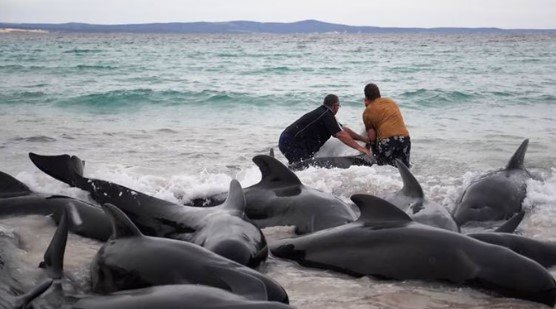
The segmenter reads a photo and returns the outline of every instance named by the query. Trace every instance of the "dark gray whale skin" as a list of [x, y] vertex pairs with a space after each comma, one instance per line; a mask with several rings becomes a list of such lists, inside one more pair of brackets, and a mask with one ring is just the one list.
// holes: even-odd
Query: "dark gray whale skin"
[[158, 286], [147, 288], [123, 291], [114, 293], [104, 296], [92, 296], [80, 299], [68, 308], [75, 309], [95, 309], [99, 308], [108, 309], [135, 309], [139, 308], [176, 309], [204, 309], [219, 308], [242, 309], [280, 309], [293, 308], [285, 304], [276, 302], [250, 300], [221, 289], [199, 285], [172, 285]]
[[413, 222], [409, 216], [395, 206], [374, 196], [364, 195], [355, 195], [351, 198], [361, 209], [361, 217], [356, 221], [349, 224], [290, 239], [281, 240], [271, 244], [270, 249], [274, 256], [293, 260], [305, 266], [330, 269], [356, 276], [370, 275], [393, 279], [404, 280], [418, 279], [423, 280], [438, 280], [480, 287], [495, 291], [507, 296], [525, 299], [553, 306], [556, 301], [556, 283], [550, 274], [539, 264], [504, 247], [488, 244], [458, 233], [428, 226]]
[[456, 223], [460, 226], [470, 221], [491, 221], [508, 219], [518, 212], [522, 210], [522, 203], [526, 195], [527, 181], [532, 177], [525, 168], [523, 164], [525, 154], [528, 144], [528, 139], [525, 139], [510, 160], [507, 166], [503, 169], [485, 174], [477, 180], [470, 184], [459, 198], [454, 209], [453, 215]]
[[162, 200], [111, 182], [83, 177], [83, 161], [75, 156], [64, 155], [56, 156], [43, 156], [30, 153], [30, 158], [37, 167], [49, 175], [72, 186], [88, 191], [93, 199], [100, 204], [109, 203], [121, 208], [140, 229], [146, 235], [170, 238], [191, 242], [202, 246], [214, 252], [244, 265], [255, 267], [267, 258], [268, 252], [266, 241], [260, 229], [247, 219], [245, 215], [245, 198], [239, 182], [233, 180], [230, 185], [230, 193], [224, 204], [210, 208], [187, 207]]
[[[352, 222], [356, 219], [356, 215], [349, 205], [332, 195], [303, 185], [297, 176], [287, 167], [272, 156], [258, 155], [252, 159], [259, 168], [263, 177], [260, 182], [244, 189], [246, 201], [246, 214], [258, 227], [262, 228], [276, 226], [295, 226], [295, 234], [304, 234]], [[205, 198], [197, 199], [192, 203], [197, 207], [210, 207], [224, 200], [225, 193]]]
[[281, 226], [294, 225], [296, 234], [304, 234], [348, 223], [354, 221], [356, 216], [348, 205], [332, 195], [303, 185], [297, 176], [283, 164], [274, 158], [264, 155], [258, 155], [252, 159], [259, 168], [263, 177], [260, 182], [244, 189], [247, 205], [246, 214], [251, 219], [261, 228], [273, 226]]
[[403, 183], [402, 189], [383, 198], [403, 211], [404, 211], [415, 221], [427, 225], [452, 231], [459, 232], [459, 227], [455, 222], [449, 211], [441, 205], [426, 198], [424, 194], [421, 186], [415, 177], [402, 161], [396, 159], [396, 163]]
[[373, 158], [365, 155], [353, 155], [355, 156], [332, 157], [316, 157], [287, 165], [292, 170], [302, 170], [312, 166], [314, 167], [329, 168], [339, 168], [346, 169], [352, 166], [371, 166], [377, 162]]
[[472, 233], [467, 235], [478, 240], [488, 243], [505, 247], [519, 254], [529, 258], [548, 268], [556, 265], [556, 242], [551, 242], [538, 240], [510, 233]]
[[69, 230], [79, 235], [103, 241], [107, 240], [111, 233], [110, 223], [104, 213], [100, 208], [80, 200], [65, 196], [42, 194], [34, 193], [24, 184], [7, 174], [0, 172], [0, 217], [7, 217], [27, 215], [40, 215], [51, 216], [54, 221], [58, 224], [61, 215], [64, 210], [67, 212], [69, 221]]
[[91, 265], [91, 279], [93, 291], [97, 293], [111, 293], [123, 290], [143, 288], [153, 286], [175, 284], [198, 284], [221, 288], [252, 299], [276, 301], [288, 303], [288, 296], [282, 287], [275, 281], [250, 268], [225, 258], [195, 244], [164, 238], [144, 236], [122, 211], [110, 204], [104, 204], [103, 207], [112, 220], [114, 233], [98, 252]]

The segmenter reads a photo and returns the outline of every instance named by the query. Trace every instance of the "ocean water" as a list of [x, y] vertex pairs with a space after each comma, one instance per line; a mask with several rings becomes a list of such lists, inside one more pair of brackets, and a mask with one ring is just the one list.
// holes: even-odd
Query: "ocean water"
[[[466, 185], [481, 174], [503, 167], [523, 140], [531, 139], [524, 164], [538, 178], [530, 181], [524, 206], [528, 211], [519, 233], [536, 238], [556, 241], [556, 86], [556, 36], [544, 34], [503, 35], [483, 34], [449, 35], [421, 34], [350, 35], [346, 34], [288, 35], [246, 34], [222, 35], [0, 33], [0, 170], [16, 177], [36, 191], [89, 199], [83, 191], [72, 189], [40, 172], [28, 159], [28, 152], [43, 154], [76, 154], [87, 162], [85, 175], [113, 181], [170, 201], [183, 203], [226, 190], [233, 177], [246, 187], [258, 182], [261, 174], [250, 158], [275, 148], [278, 160], [286, 161], [276, 148], [280, 132], [299, 116], [319, 105], [328, 92], [339, 95], [342, 106], [336, 118], [356, 131], [362, 131], [363, 86], [370, 81], [378, 84], [383, 95], [394, 99], [399, 104], [411, 134], [413, 172], [422, 185], [427, 197], [450, 209]], [[371, 278], [353, 278], [339, 273], [303, 268], [294, 263], [272, 257], [260, 270], [278, 280], [288, 291], [293, 305], [303, 308], [536, 308], [538, 304], [507, 298], [500, 298], [466, 287], [419, 281], [382, 281]], [[402, 187], [395, 168], [372, 166], [342, 170], [312, 168], [296, 173], [304, 183], [347, 200], [353, 193], [368, 193], [383, 196]], [[55, 228], [49, 219], [32, 217], [0, 220], [1, 238], [19, 239], [25, 246], [14, 254], [23, 256], [20, 277], [24, 286], [33, 286], [34, 269]], [[69, 240], [75, 248], [65, 256], [74, 276], [86, 282], [86, 266], [100, 245], [78, 237]], [[332, 138], [318, 155], [346, 155], [354, 152]], [[264, 229], [269, 241], [293, 235], [289, 226]]]

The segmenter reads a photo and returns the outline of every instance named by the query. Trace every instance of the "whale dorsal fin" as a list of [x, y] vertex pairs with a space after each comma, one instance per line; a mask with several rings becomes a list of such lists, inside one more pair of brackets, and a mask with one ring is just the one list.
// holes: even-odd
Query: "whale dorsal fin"
[[39, 268], [45, 268], [49, 276], [53, 279], [58, 279], [62, 278], [63, 274], [63, 264], [66, 245], [68, 234], [68, 218], [67, 213], [65, 209], [63, 209], [56, 231], [44, 255], [44, 260], [40, 263]]
[[513, 155], [506, 167], [507, 170], [516, 169], [523, 169], [524, 167], [524, 157], [528, 147], [529, 139], [525, 139]]
[[139, 237], [143, 235], [133, 222], [129, 219], [125, 213], [118, 208], [112, 204], [108, 203], [102, 205], [103, 209], [112, 222], [113, 232], [109, 239], [115, 239], [129, 237]]
[[277, 186], [284, 185], [301, 185], [301, 182], [297, 176], [287, 167], [276, 159], [266, 155], [258, 155], [253, 158], [253, 162], [258, 166], [262, 174], [262, 178], [260, 183]]
[[26, 195], [32, 193], [28, 186], [27, 186], [10, 175], [6, 174], [7, 173], [0, 172], [0, 198]]
[[504, 233], [513, 233], [522, 221], [526, 212], [522, 211], [516, 214], [502, 225], [495, 230], [495, 232]]
[[234, 210], [240, 212], [240, 214], [244, 214], [246, 206], [246, 201], [244, 193], [241, 185], [237, 179], [233, 179], [230, 184], [228, 195], [224, 203], [223, 204], [223, 208], [229, 210]]
[[403, 187], [401, 190], [402, 193], [407, 196], [417, 198], [424, 198], [424, 194], [421, 186], [414, 176], [402, 161], [396, 158], [396, 164], [403, 182]]
[[47, 280], [41, 283], [35, 287], [30, 291], [29, 292], [17, 297], [13, 306], [13, 309], [17, 309], [32, 308], [28, 306], [33, 300], [42, 294], [52, 285], [53, 281], [52, 279], [47, 279]]
[[268, 300], [267, 290], [265, 284], [258, 278], [250, 274], [232, 268], [215, 265], [207, 266], [207, 272], [210, 274], [218, 274], [219, 279], [226, 283], [232, 292], [252, 300]]
[[351, 195], [351, 200], [359, 207], [361, 214], [357, 221], [372, 225], [380, 225], [386, 223], [402, 222], [407, 223], [413, 221], [406, 213], [390, 203], [373, 195], [359, 194]]

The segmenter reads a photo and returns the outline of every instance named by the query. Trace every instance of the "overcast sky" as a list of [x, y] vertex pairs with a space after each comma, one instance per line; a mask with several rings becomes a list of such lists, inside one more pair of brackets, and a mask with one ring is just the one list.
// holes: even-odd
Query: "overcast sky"
[[556, 0], [272, 0], [77, 0], [0, 0], [0, 22], [33, 23], [54, 23], [77, 22], [108, 24], [166, 22], [219, 21], [246, 20], [266, 22], [289, 22], [310, 19], [352, 25], [408, 27], [488, 27], [511, 28], [556, 28]]

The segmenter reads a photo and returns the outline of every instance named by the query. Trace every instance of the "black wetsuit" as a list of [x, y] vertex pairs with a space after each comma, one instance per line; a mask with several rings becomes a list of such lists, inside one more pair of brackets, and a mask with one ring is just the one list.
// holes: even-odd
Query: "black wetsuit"
[[333, 113], [328, 107], [323, 105], [304, 115], [284, 130], [280, 136], [279, 145], [280, 150], [288, 160], [290, 164], [296, 162], [311, 158], [330, 137], [338, 133], [342, 130]]

